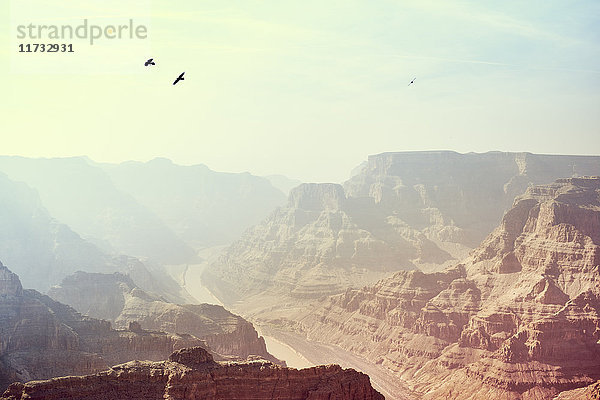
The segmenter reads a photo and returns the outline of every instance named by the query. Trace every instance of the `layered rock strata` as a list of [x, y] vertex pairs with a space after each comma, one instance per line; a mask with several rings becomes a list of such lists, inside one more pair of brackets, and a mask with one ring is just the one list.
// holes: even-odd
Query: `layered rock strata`
[[134, 400], [159, 399], [181, 400], [220, 399], [232, 400], [236, 399], [321, 400], [384, 400], [382, 396], [371, 387], [368, 376], [350, 369], [343, 369], [336, 365], [322, 366], [299, 370], [285, 368], [263, 361], [258, 361], [247, 363], [216, 363], [209, 353], [200, 347], [177, 351], [169, 357], [169, 361], [157, 362], [145, 362], [135, 361], [113, 367], [109, 370], [89, 376], [57, 378], [45, 381], [36, 381], [23, 384], [19, 383], [11, 385], [0, 398], [8, 400], [31, 399], [65, 399], [87, 399], [119, 400], [125, 398]]
[[142, 330], [140, 326], [133, 323], [129, 329], [121, 330], [112, 330], [109, 322], [82, 316], [73, 309], [33, 290], [23, 290], [18, 276], [0, 264], [0, 387], [2, 388], [14, 381], [28, 381], [34, 379], [42, 379], [65, 375], [94, 373], [106, 369], [108, 366], [136, 359], [153, 360], [162, 360], [176, 349], [204, 344], [201, 340], [189, 335], [169, 334]]
[[559, 179], [555, 184], [530, 187], [504, 216], [499, 227], [464, 261], [442, 272], [427, 274], [418, 271], [400, 272], [371, 286], [347, 290], [342, 294], [332, 297], [301, 320], [301, 327], [311, 339], [336, 344], [389, 368], [425, 398], [451, 398], [466, 399], [488, 397], [503, 399], [549, 399], [560, 392], [588, 385], [600, 378], [600, 178]]
[[[498, 223], [515, 198], [531, 184], [550, 183], [556, 179], [576, 175], [597, 175], [600, 171], [600, 156], [555, 156], [524, 153], [502, 153], [408, 152], [403, 153], [387, 153], [371, 156], [353, 177], [342, 185], [330, 184], [305, 184], [291, 190], [287, 205], [278, 209], [260, 224], [246, 232], [241, 239], [230, 246], [221, 258], [205, 271], [203, 278], [213, 293], [226, 304], [234, 306], [244, 314], [272, 318], [274, 309], [292, 310], [300, 302], [342, 292], [349, 287], [362, 287], [400, 270], [420, 269], [427, 272], [440, 271], [464, 258]], [[285, 318], [284, 312], [274, 318]]]
[[116, 328], [125, 328], [132, 322], [138, 322], [143, 329], [182, 334], [190, 334], [203, 340], [209, 345], [211, 351], [225, 357], [244, 360], [251, 356], [257, 356], [275, 363], [283, 363], [268, 353], [263, 338], [259, 336], [251, 323], [217, 305], [201, 304], [186, 304], [182, 305], [170, 303], [159, 297], [150, 295], [137, 287], [128, 276], [120, 273], [107, 274], [78, 272], [62, 280], [61, 284], [51, 288], [49, 294], [53, 299], [72, 306], [82, 314], [111, 321]]

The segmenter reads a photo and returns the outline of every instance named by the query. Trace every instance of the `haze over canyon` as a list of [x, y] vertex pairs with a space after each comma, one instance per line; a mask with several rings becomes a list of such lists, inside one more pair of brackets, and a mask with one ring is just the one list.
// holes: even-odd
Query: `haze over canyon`
[[597, 396], [600, 373], [600, 156], [543, 155], [530, 153], [426, 151], [376, 154], [356, 167], [347, 181], [339, 183], [304, 183], [279, 175], [261, 177], [246, 173], [220, 173], [203, 165], [181, 166], [161, 157], [148, 162], [98, 163], [84, 157], [40, 159], [0, 156], [0, 384], [4, 399], [168, 398], [173, 399], [366, 399], [570, 399]]

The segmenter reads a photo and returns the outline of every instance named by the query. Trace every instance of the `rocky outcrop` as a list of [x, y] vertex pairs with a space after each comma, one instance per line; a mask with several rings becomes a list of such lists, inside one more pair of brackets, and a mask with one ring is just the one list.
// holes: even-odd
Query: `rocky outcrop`
[[504, 216], [500, 225], [466, 260], [442, 272], [427, 274], [418, 271], [400, 272], [371, 286], [349, 290], [331, 298], [302, 319], [300, 325], [311, 339], [338, 345], [392, 370], [425, 398], [451, 398], [466, 399], [488, 397], [507, 399], [548, 399], [563, 391], [588, 385], [600, 378], [600, 178], [559, 179], [555, 184], [531, 187]]
[[87, 399], [119, 400], [125, 398], [134, 400], [159, 399], [182, 400], [219, 399], [261, 399], [296, 400], [304, 399], [317, 400], [383, 400], [383, 396], [371, 387], [368, 376], [350, 369], [343, 369], [336, 365], [322, 366], [299, 370], [285, 368], [263, 361], [257, 361], [249, 363], [218, 363], [213, 361], [209, 353], [200, 347], [178, 351], [169, 357], [169, 361], [157, 362], [145, 362], [135, 361], [113, 367], [109, 370], [97, 374], [79, 377], [66, 377], [43, 381], [35, 381], [24, 384], [18, 383], [11, 385], [0, 398], [8, 400], [33, 399]]
[[13, 381], [26, 381], [68, 375], [94, 373], [105, 369], [111, 365], [136, 359], [153, 360], [161, 360], [177, 349], [204, 344], [201, 340], [189, 335], [168, 334], [135, 329], [113, 330], [109, 322], [82, 316], [73, 309], [33, 290], [23, 290], [18, 277], [0, 264], [0, 387], [4, 388]]
[[170, 303], [159, 297], [151, 295], [138, 288], [128, 276], [119, 273], [106, 274], [78, 272], [62, 280], [61, 284], [51, 288], [49, 294], [53, 299], [72, 306], [82, 314], [111, 321], [116, 328], [124, 329], [132, 322], [138, 323], [142, 329], [182, 334], [190, 334], [205, 341], [210, 347], [211, 351], [223, 357], [244, 360], [251, 356], [257, 356], [275, 363], [283, 363], [268, 353], [263, 338], [259, 336], [251, 323], [217, 305], [201, 304], [188, 304], [182, 305]]
[[[204, 272], [203, 279], [219, 299], [248, 316], [272, 319], [274, 309], [294, 310], [299, 303], [318, 299], [322, 296], [343, 292], [347, 288], [371, 284], [397, 271], [417, 269], [428, 272], [440, 271], [462, 259], [498, 225], [504, 212], [510, 207], [516, 195], [521, 194], [531, 184], [546, 183], [575, 174], [597, 174], [600, 170], [600, 157], [566, 156], [549, 156], [524, 153], [503, 153], [408, 152], [404, 153], [387, 153], [371, 156], [359, 172], [343, 185], [329, 184], [303, 184], [291, 191], [287, 205], [276, 210], [271, 216], [244, 234], [241, 239], [231, 245], [220, 259]], [[511, 255], [507, 257], [501, 269], [508, 270], [517, 268]], [[286, 312], [279, 312], [275, 318], [286, 318]]]

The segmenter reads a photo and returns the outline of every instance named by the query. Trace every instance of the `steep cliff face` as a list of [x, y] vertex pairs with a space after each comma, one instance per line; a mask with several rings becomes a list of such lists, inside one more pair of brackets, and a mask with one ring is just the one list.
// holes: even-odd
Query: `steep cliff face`
[[463, 154], [447, 151], [433, 152], [412, 152], [386, 153], [370, 156], [367, 163], [360, 172], [344, 184], [348, 196], [358, 198], [366, 197], [373, 198], [377, 204], [389, 214], [394, 213], [411, 226], [420, 228], [431, 238], [464, 244], [474, 248], [498, 225], [504, 212], [510, 208], [516, 196], [522, 194], [530, 184], [548, 184], [559, 178], [587, 175], [597, 175], [600, 170], [600, 156], [571, 156], [497, 152]]
[[179, 335], [145, 331], [136, 328], [125, 330], [112, 330], [109, 322], [81, 316], [73, 309], [33, 290], [23, 290], [17, 276], [0, 264], [0, 387], [4, 387], [14, 381], [25, 381], [66, 375], [94, 373], [105, 369], [110, 365], [136, 359], [161, 360], [173, 351], [184, 347], [200, 345], [202, 341], [189, 335]]
[[[548, 156], [525, 153], [508, 153], [462, 154], [451, 152], [409, 152], [405, 153], [388, 153], [372, 156], [359, 172], [343, 185], [327, 184], [304, 184], [291, 191], [287, 205], [277, 210], [262, 223], [248, 231], [226, 251], [222, 258], [205, 271], [204, 280], [221, 301], [236, 307], [246, 315], [273, 314], [273, 307], [291, 309], [301, 300], [315, 300], [321, 296], [344, 292], [347, 287], [358, 287], [372, 283], [399, 270], [419, 269], [429, 272], [440, 271], [462, 259], [498, 225], [504, 212], [510, 207], [516, 195], [521, 194], [531, 184], [546, 183], [575, 174], [597, 174], [600, 170], [600, 157]], [[508, 258], [506, 269], [511, 266]], [[241, 298], [245, 302], [235, 304]]]
[[210, 354], [200, 347], [184, 349], [171, 355], [169, 361], [157, 362], [143, 362], [137, 361], [115, 366], [108, 371], [81, 377], [69, 377], [11, 385], [1, 398], [6, 400], [35, 399], [92, 399], [114, 400], [126, 398], [134, 400], [143, 399], [197, 400], [204, 399], [261, 399], [298, 400], [304, 399], [317, 400], [383, 400], [383, 396], [371, 387], [368, 376], [349, 369], [343, 369], [336, 365], [322, 366], [299, 370], [286, 368], [262, 361], [247, 363], [215, 363]]
[[253, 228], [231, 246], [221, 260], [207, 269], [203, 278], [219, 297], [230, 303], [243, 298], [246, 303], [250, 296], [268, 294], [276, 298], [314, 299], [324, 295], [340, 292], [345, 288], [372, 282], [397, 270], [414, 268], [413, 260], [425, 256], [422, 250], [429, 249], [427, 257], [448, 260], [453, 258], [422, 235], [392, 218], [387, 219], [377, 209], [371, 200], [357, 201], [346, 196], [341, 185], [333, 184], [303, 184], [291, 190], [287, 206], [276, 210], [264, 223]]
[[78, 272], [62, 280], [61, 284], [51, 288], [49, 294], [53, 299], [72, 306], [81, 313], [92, 317], [106, 319], [114, 323], [116, 328], [124, 329], [132, 322], [138, 323], [144, 329], [182, 334], [190, 334], [205, 341], [209, 345], [212, 352], [224, 357], [244, 360], [251, 356], [257, 356], [276, 363], [283, 363], [267, 352], [264, 340], [249, 322], [217, 305], [202, 304], [198, 305], [190, 304], [181, 305], [169, 303], [158, 297], [150, 295], [137, 287], [129, 277], [120, 273], [108, 274]]
[[509, 399], [547, 399], [561, 391], [588, 385], [600, 377], [600, 178], [578, 179], [560, 179], [554, 184], [531, 187], [505, 215], [499, 227], [463, 262], [441, 273], [425, 274], [417, 271], [401, 272], [374, 285], [332, 297], [302, 320], [302, 326], [310, 338], [339, 345], [393, 370], [426, 398], [477, 398], [487, 396]]

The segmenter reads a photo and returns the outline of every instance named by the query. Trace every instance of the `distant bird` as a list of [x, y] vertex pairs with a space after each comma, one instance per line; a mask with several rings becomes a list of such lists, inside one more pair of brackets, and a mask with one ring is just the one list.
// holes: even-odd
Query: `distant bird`
[[414, 78], [413, 79], [408, 85], [409, 86], [414, 83], [414, 82], [416, 79], [416, 77]]
[[175, 85], [180, 81], [185, 80], [184, 77], [185, 72], [181, 73], [177, 79], [173, 82], [173, 85]]
[[147, 67], [148, 66], [152, 65], [156, 65], [154, 61], [153, 63], [153, 58], [152, 58], [148, 60], [147, 60], [144, 65]]

